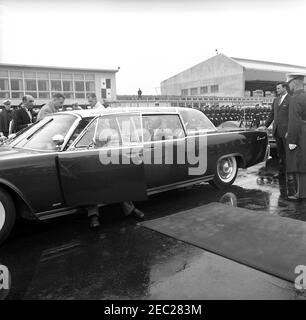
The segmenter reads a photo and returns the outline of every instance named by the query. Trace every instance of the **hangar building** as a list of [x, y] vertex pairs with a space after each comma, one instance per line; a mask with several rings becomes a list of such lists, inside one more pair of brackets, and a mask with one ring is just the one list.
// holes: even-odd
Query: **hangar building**
[[270, 97], [274, 95], [275, 86], [277, 82], [284, 81], [287, 73], [296, 72], [301, 72], [306, 74], [306, 67], [279, 63], [228, 57], [223, 54], [219, 54], [188, 69], [169, 78], [161, 82], [161, 95], [199, 96], [234, 97]]

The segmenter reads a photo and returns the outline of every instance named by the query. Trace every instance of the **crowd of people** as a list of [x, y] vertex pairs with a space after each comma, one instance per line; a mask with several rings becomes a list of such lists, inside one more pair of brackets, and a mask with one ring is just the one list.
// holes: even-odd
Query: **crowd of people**
[[[30, 95], [25, 95], [22, 99], [21, 103], [17, 107], [13, 109], [11, 105], [11, 101], [7, 99], [3, 101], [3, 109], [0, 113], [0, 142], [6, 138], [10, 135], [18, 132], [33, 123], [41, 120], [48, 115], [58, 112], [63, 110], [64, 107], [65, 97], [62, 93], [56, 93], [48, 103], [43, 105], [39, 108], [36, 107], [34, 98]], [[87, 96], [88, 103], [88, 107], [94, 109], [101, 108], [105, 108], [108, 106], [106, 102], [100, 103], [97, 98], [96, 94], [92, 93]], [[66, 110], [79, 110], [83, 108], [75, 101], [70, 107], [65, 107]]]
[[226, 105], [218, 106], [220, 105], [204, 106], [199, 108], [211, 121], [216, 127], [223, 123], [227, 121], [236, 121], [240, 122], [243, 121], [245, 127], [251, 127], [256, 128], [264, 124], [269, 115], [271, 111], [271, 106], [263, 106], [258, 104], [254, 106], [241, 106], [231, 105], [233, 106]]

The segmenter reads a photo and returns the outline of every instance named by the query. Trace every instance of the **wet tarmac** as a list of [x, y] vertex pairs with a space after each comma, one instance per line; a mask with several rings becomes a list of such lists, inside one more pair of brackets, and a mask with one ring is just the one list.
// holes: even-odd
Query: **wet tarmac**
[[[104, 207], [101, 216], [102, 227], [94, 231], [90, 230], [86, 216], [81, 214], [41, 222], [29, 221], [19, 221], [10, 240], [0, 247], [0, 264], [6, 265], [10, 269], [12, 284], [10, 291], [2, 294], [2, 298], [11, 299], [306, 299], [306, 293], [294, 289], [294, 284], [280, 279], [142, 227], [132, 218], [124, 218], [118, 205]], [[137, 207], [145, 212], [147, 219], [152, 219], [213, 202], [220, 202], [257, 211], [306, 221], [306, 203], [286, 201], [284, 182], [273, 177], [277, 172], [277, 162], [270, 160], [267, 166], [263, 163], [246, 170], [240, 170], [234, 185], [222, 191], [215, 190], [208, 183], [190, 188], [168, 192], [150, 197], [149, 201], [137, 203]]]

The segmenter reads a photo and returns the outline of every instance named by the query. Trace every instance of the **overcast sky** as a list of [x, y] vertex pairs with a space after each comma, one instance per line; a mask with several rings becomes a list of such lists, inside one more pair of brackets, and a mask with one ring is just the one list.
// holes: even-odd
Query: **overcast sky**
[[305, 32], [306, 1], [300, 0], [283, 1], [283, 0], [260, 1], [242, 0], [191, 0], [187, 1], [169, 0], [158, 1], [142, 0], [127, 1], [119, 0], [55, 1], [37, 0], [0, 0], [0, 62], [74, 67], [111, 68], [121, 68], [117, 75], [117, 94], [136, 94], [139, 86], [145, 94], [155, 94], [159, 89], [161, 81], [214, 55], [215, 49], [229, 56], [288, 63], [306, 66], [306, 43]]

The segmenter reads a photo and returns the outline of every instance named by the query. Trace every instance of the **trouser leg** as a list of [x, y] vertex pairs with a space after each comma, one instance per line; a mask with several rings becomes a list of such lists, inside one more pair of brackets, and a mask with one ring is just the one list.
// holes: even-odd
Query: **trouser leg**
[[297, 194], [298, 198], [303, 199], [305, 199], [306, 197], [306, 173], [298, 173], [297, 176]]
[[288, 196], [292, 196], [296, 195], [297, 191], [297, 181], [296, 174], [292, 173], [288, 174], [287, 175], [287, 192]]
[[277, 150], [279, 158], [279, 172], [285, 174], [286, 170], [286, 139], [278, 136], [276, 136], [276, 140]]
[[128, 201], [130, 202], [123, 202], [121, 205], [124, 215], [127, 216], [129, 215], [134, 211], [135, 207], [133, 203], [134, 202]]
[[134, 202], [130, 201], [128, 202], [124, 202], [121, 204], [123, 212], [124, 212], [125, 216], [128, 216], [132, 214], [136, 217], [142, 219], [144, 218], [144, 213], [137, 209], [133, 203]]
[[96, 228], [100, 226], [99, 217], [99, 208], [96, 204], [95, 206], [91, 206], [87, 207], [88, 216], [90, 220], [90, 227], [92, 228]]
[[95, 205], [96, 206], [91, 206], [87, 207], [88, 217], [97, 216], [99, 216], [99, 207]]

